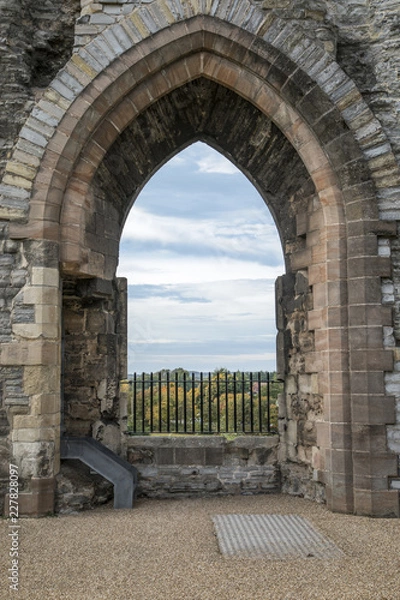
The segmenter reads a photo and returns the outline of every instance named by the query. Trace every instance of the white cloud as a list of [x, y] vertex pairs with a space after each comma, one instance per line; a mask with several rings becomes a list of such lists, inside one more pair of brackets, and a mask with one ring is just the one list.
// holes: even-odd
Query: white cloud
[[215, 173], [225, 175], [235, 175], [241, 172], [235, 167], [233, 163], [217, 152], [210, 149], [209, 153], [197, 161], [199, 172], [204, 173], [210, 174]]
[[139, 242], [155, 242], [161, 246], [188, 245], [217, 252], [251, 254], [269, 252], [270, 258], [278, 262], [282, 254], [280, 242], [275, 226], [269, 222], [269, 218], [261, 219], [259, 213], [256, 218], [251, 210], [246, 217], [233, 215], [228, 222], [220, 221], [213, 219], [179, 217], [156, 214], [152, 213], [137, 205], [132, 211], [126, 222], [124, 229], [124, 239]]
[[203, 283], [198, 284], [167, 286], [160, 291], [156, 286], [153, 291], [146, 288], [146, 297], [133, 298], [129, 299], [129, 324], [130, 338], [142, 345], [167, 344], [193, 344], [206, 343], [212, 346], [225, 340], [229, 346], [241, 348], [245, 345], [265, 345], [275, 338], [275, 316], [273, 312], [266, 312], [266, 306], [273, 305], [274, 295], [274, 281], [254, 281], [242, 280], [220, 282], [216, 284]]
[[168, 166], [175, 168], [180, 168], [184, 166], [200, 173], [208, 174], [231, 175], [241, 175], [240, 171], [231, 161], [208, 145], [202, 142], [198, 142], [188, 147], [182, 152], [176, 155], [168, 162]]
[[244, 261], [226, 256], [197, 257], [176, 255], [166, 252], [155, 252], [149, 254], [141, 259], [139, 264], [135, 264], [134, 258], [127, 256], [121, 256], [118, 275], [126, 278], [130, 284], [164, 285], [169, 284], [181, 284], [237, 280], [245, 278], [249, 280], [275, 279], [282, 274], [282, 266], [268, 266], [256, 262]]
[[170, 167], [182, 167], [182, 166], [187, 164], [188, 163], [188, 159], [186, 154], [184, 153], [179, 153], [173, 157], [169, 160], [168, 165]]

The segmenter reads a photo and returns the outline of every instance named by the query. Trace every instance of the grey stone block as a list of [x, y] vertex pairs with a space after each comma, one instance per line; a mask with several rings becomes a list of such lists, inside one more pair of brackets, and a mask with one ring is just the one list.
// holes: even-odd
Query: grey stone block
[[205, 451], [205, 464], [208, 465], [222, 465], [224, 460], [224, 453], [222, 448], [206, 448]]
[[170, 465], [174, 464], [174, 449], [170, 447], [166, 448], [165, 447], [163, 448], [158, 448], [156, 451], [155, 455], [157, 464], [162, 465]]
[[205, 453], [203, 448], [175, 448], [175, 464], [180, 465], [205, 465]]

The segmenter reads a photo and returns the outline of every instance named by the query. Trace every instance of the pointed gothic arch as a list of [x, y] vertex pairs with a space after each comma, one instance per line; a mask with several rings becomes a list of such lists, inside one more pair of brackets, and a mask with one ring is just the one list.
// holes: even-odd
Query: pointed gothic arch
[[[281, 438], [282, 468], [288, 488], [297, 476], [306, 485], [324, 487], [330, 509], [361, 514], [399, 514], [398, 492], [388, 489], [388, 477], [397, 475], [396, 456], [387, 450], [386, 425], [394, 420], [394, 401], [385, 392], [384, 373], [393, 369], [393, 352], [383, 347], [382, 328], [391, 324], [391, 314], [382, 306], [380, 280], [391, 271], [389, 259], [378, 255], [378, 235], [393, 235], [393, 224], [381, 220], [390, 209], [391, 189], [384, 186], [383, 173], [391, 170], [395, 187], [399, 173], [385, 135], [355, 86], [328, 53], [301, 32], [245, 0], [236, 12], [225, 3], [156, 1], [136, 9], [121, 22], [108, 28], [72, 56], [32, 112], [23, 129], [3, 181], [2, 216], [10, 221], [10, 239], [32, 239], [46, 247], [38, 264], [32, 263], [31, 279], [23, 290], [23, 303], [57, 307], [56, 320], [13, 325], [15, 340], [4, 347], [3, 362], [37, 374], [35, 382], [25, 384], [26, 397], [36, 399], [13, 416], [14, 453], [18, 457], [30, 447], [31, 456], [44, 451], [49, 459], [45, 475], [35, 467], [29, 475], [46, 489], [58, 469], [59, 434], [61, 314], [60, 277], [64, 279], [64, 295], [73, 305], [77, 298], [117, 298], [114, 279], [121, 229], [132, 202], [153, 173], [175, 153], [196, 139], [204, 139], [228, 156], [252, 180], [273, 213], [284, 245], [287, 273], [279, 283], [281, 312], [278, 316], [281, 371], [289, 383], [288, 404], [301, 379], [323, 400], [312, 424], [311, 443], [307, 445], [298, 421], [286, 415]], [[115, 377], [109, 376], [104, 385], [112, 390], [103, 394], [105, 412], [114, 418]], [[91, 417], [76, 423], [75, 433], [85, 433], [89, 422], [99, 417], [95, 408]], [[45, 365], [52, 372], [43, 392], [40, 373]], [[113, 341], [104, 336], [114, 354], [120, 341], [117, 332]], [[109, 312], [118, 313], [117, 299]], [[379, 454], [372, 446], [378, 442]]]

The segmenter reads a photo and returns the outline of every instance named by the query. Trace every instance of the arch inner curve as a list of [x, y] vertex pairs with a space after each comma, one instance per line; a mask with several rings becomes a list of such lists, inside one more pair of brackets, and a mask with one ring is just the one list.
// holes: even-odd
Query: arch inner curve
[[97, 171], [92, 183], [93, 203], [86, 226], [88, 231], [94, 231], [97, 225], [92, 221], [107, 208], [108, 229], [114, 223], [114, 242], [118, 243], [121, 228], [135, 198], [155, 171], [175, 154], [195, 141], [204, 141], [229, 158], [250, 180], [258, 189], [273, 215], [282, 239], [286, 242], [288, 252], [296, 238], [296, 215], [306, 211], [308, 202], [315, 196], [315, 187], [299, 156], [290, 143], [270, 120], [251, 104], [227, 88], [205, 78], [198, 78], [175, 90], [152, 105], [137, 118], [117, 139], [106, 154]]

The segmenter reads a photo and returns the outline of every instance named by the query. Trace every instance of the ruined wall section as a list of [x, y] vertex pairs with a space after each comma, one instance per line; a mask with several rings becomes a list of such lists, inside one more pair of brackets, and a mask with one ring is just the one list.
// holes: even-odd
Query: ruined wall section
[[[274, 11], [280, 18], [292, 21], [322, 42], [326, 50], [334, 54], [339, 65], [356, 84], [364, 99], [381, 124], [399, 165], [400, 163], [400, 81], [400, 10], [397, 0], [299, 0], [262, 0], [263, 9]], [[382, 277], [382, 304], [393, 311], [394, 324], [383, 328], [384, 347], [394, 349], [394, 371], [385, 374], [386, 393], [396, 398], [396, 414], [392, 424], [387, 427], [388, 449], [398, 455], [400, 473], [400, 249], [398, 240], [400, 213], [398, 200], [399, 188], [395, 163], [382, 170], [381, 179], [377, 181], [377, 194], [382, 218], [393, 222], [393, 227], [383, 225], [378, 237], [378, 254], [383, 257], [390, 257], [392, 261], [392, 277]], [[372, 160], [371, 168], [379, 169], [382, 165], [379, 155], [385, 145], [389, 151], [389, 144], [382, 138], [382, 145], [370, 148], [367, 157]], [[323, 465], [319, 465], [321, 458], [316, 452], [313, 459], [316, 474]], [[378, 412], [383, 408], [378, 405], [374, 407], [377, 423], [382, 422]], [[300, 468], [298, 482], [293, 481], [292, 490], [301, 485], [302, 477]], [[394, 489], [400, 489], [400, 481], [394, 478], [390, 485]], [[285, 471], [283, 467], [283, 482], [285, 487]], [[294, 383], [289, 376], [289, 387]], [[371, 128], [365, 135], [374, 133]], [[290, 432], [285, 432], [286, 437], [290, 438]], [[292, 423], [291, 428], [298, 427]], [[386, 186], [391, 189], [382, 189]]]
[[[44, 477], [46, 481], [52, 478], [51, 460], [47, 461], [43, 455], [54, 456], [56, 442], [53, 435], [47, 429], [51, 423], [59, 424], [59, 412], [57, 401], [50, 392], [53, 382], [59, 380], [59, 356], [53, 341], [59, 337], [58, 323], [59, 298], [58, 247], [55, 243], [37, 240], [9, 239], [7, 225], [3, 224], [0, 230], [0, 319], [1, 326], [0, 379], [0, 456], [5, 460], [0, 464], [8, 466], [12, 440], [14, 458], [21, 466], [20, 475], [21, 507], [25, 488], [31, 480]], [[32, 430], [45, 412], [47, 420], [35, 436]], [[6, 484], [5, 474], [0, 470], [0, 492]], [[43, 458], [36, 463], [31, 457], [35, 452]], [[17, 363], [26, 365], [17, 367]]]
[[[399, 83], [397, 79], [399, 55], [397, 34], [398, 26], [398, 3], [387, 0], [299, 0], [252, 0], [254, 4], [300, 26], [303, 31], [318, 39], [329, 52], [336, 53], [340, 64], [359, 86], [365, 98], [381, 121], [398, 156], [399, 125], [396, 119]], [[13, 142], [32, 99], [54, 75], [71, 50], [71, 40], [64, 32], [73, 31], [65, 26], [66, 21], [45, 17], [46, 13], [59, 16], [68, 7], [74, 7], [69, 14], [70, 24], [78, 3], [67, 0], [45, 1], [37, 7], [27, 0], [0, 0], [0, 23], [5, 36], [1, 36], [0, 44], [6, 67], [1, 76], [5, 78], [0, 90], [0, 102], [5, 119], [1, 126], [3, 161]], [[307, 276], [302, 271], [307, 265], [305, 248], [298, 248], [296, 263], [292, 269], [297, 272], [295, 282], [296, 298], [300, 304], [292, 314], [288, 311], [287, 329], [292, 343], [288, 371], [294, 384], [289, 390], [291, 415], [283, 416], [302, 435], [292, 439], [296, 446], [293, 456], [303, 470], [311, 468], [318, 470], [318, 450], [315, 441], [310, 410], [293, 412], [295, 405], [306, 406], [307, 387], [314, 393], [312, 386], [318, 369], [296, 362], [296, 344], [302, 342], [301, 332], [305, 333], [303, 314], [308, 309]], [[9, 283], [7, 265], [12, 263], [14, 272], [23, 271], [25, 249], [23, 241], [8, 241], [5, 225], [2, 259], [6, 284], [4, 294], [1, 298], [6, 335], [22, 335], [22, 330], [30, 330], [34, 338], [36, 321], [32, 321], [30, 304], [44, 305], [48, 289], [41, 290], [41, 303], [37, 301], [40, 287], [46, 278], [54, 277], [59, 262], [36, 264], [36, 258], [29, 261], [32, 266], [22, 294], [17, 284]], [[149, 4], [152, 0], [133, 2], [126, 0], [113, 0], [94, 2], [81, 0], [82, 11], [77, 24], [75, 43], [76, 48], [138, 6]], [[397, 352], [400, 345], [400, 339], [397, 333], [400, 310], [400, 276], [399, 272], [400, 256], [397, 246], [390, 241], [381, 244], [381, 253], [391, 247], [394, 268], [393, 277], [382, 282], [384, 302], [396, 310], [395, 325], [392, 332], [385, 331], [386, 346], [394, 347], [397, 371], [387, 375], [387, 392], [398, 387], [397, 375], [400, 370]], [[20, 442], [20, 457], [25, 452], [23, 428], [31, 432], [44, 408], [38, 405], [32, 391], [35, 417], [28, 421], [20, 410], [15, 434]], [[379, 163], [382, 147], [369, 148], [370, 159], [377, 151], [376, 170], [382, 170], [382, 186], [393, 184], [390, 167], [384, 171]], [[2, 368], [12, 364], [14, 350], [10, 344], [1, 354]], [[46, 381], [44, 374], [47, 368], [42, 363], [35, 366], [37, 375], [36, 393]], [[392, 448], [396, 448], [395, 437], [399, 435], [399, 425], [390, 425], [389, 430]], [[46, 284], [54, 296], [59, 294], [58, 279]], [[58, 27], [59, 35], [45, 40], [53, 26]], [[107, 300], [98, 302], [99, 312], [107, 312]], [[21, 378], [21, 372], [9, 372], [17, 383]], [[204, 6], [214, 6], [219, 3], [210, 0], [202, 0]], [[232, 0], [223, 4], [237, 8], [239, 0]], [[384, 216], [393, 219], [399, 218], [397, 210]], [[317, 280], [314, 272], [312, 281], [308, 273], [308, 286]], [[311, 427], [309, 436], [300, 428]], [[19, 355], [16, 364], [27, 363]], [[33, 473], [38, 479], [44, 475], [42, 471]], [[50, 337], [56, 338], [48, 321]], [[380, 196], [381, 206], [385, 209], [385, 198]], [[22, 139], [22, 144], [29, 145], [29, 140]], [[55, 298], [52, 308], [59, 307]], [[38, 455], [42, 451], [38, 440]], [[399, 408], [396, 422], [400, 423]], [[54, 404], [55, 398], [45, 400]], [[58, 364], [53, 373], [58, 375]], [[44, 318], [35, 313], [35, 319]], [[16, 318], [28, 320], [16, 322]], [[42, 30], [45, 36], [37, 35]], [[289, 454], [290, 438], [287, 445]], [[47, 24], [42, 27], [41, 20]], [[392, 292], [385, 293], [391, 287]]]
[[120, 425], [119, 384], [120, 380], [127, 377], [126, 337], [127, 283], [122, 277], [113, 281], [96, 279], [75, 281], [65, 279], [63, 287], [64, 322], [63, 395], [63, 429], [69, 436], [92, 436], [119, 454], [120, 450]]
[[305, 204], [297, 213], [297, 237], [290, 242], [290, 248], [285, 247], [290, 259], [290, 270], [276, 280], [277, 369], [279, 377], [285, 381], [285, 389], [279, 400], [279, 423], [280, 445], [278, 455], [281, 472], [282, 491], [294, 495], [299, 495], [321, 502], [325, 500], [323, 480], [324, 460], [324, 446], [319, 438], [318, 427], [325, 419], [323, 400], [323, 382], [324, 374], [321, 370], [320, 360], [316, 352], [315, 325], [311, 316], [314, 308], [314, 292], [312, 284], [319, 281], [318, 267], [311, 272], [306, 266], [308, 252], [317, 252], [320, 245], [319, 228], [321, 215], [320, 204], [316, 196], [310, 196]]
[[[4, 223], [0, 228], [0, 317], [0, 343], [9, 343], [12, 339], [12, 329], [11, 314], [16, 296], [25, 283], [28, 275], [27, 270], [24, 266], [22, 243], [8, 240], [8, 226]], [[1, 361], [0, 366], [0, 497], [2, 503], [7, 489], [9, 476], [8, 471], [10, 447], [9, 435], [13, 409], [18, 408], [23, 410], [27, 409], [28, 400], [23, 391], [23, 368], [4, 365]], [[16, 314], [16, 320], [32, 320], [32, 308], [27, 310], [20, 306], [19, 314]], [[0, 511], [3, 515], [3, 507], [0, 503]]]
[[[0, 176], [20, 129], [35, 101], [67, 60], [71, 53], [87, 43], [107, 27], [121, 20], [139, 6], [150, 4], [155, 0], [46, 0], [40, 3], [34, 3], [28, 0], [0, 0], [0, 104], [1, 108], [0, 127]], [[400, 16], [397, 3], [392, 0], [295, 0], [252, 0], [254, 4], [298, 26], [335, 56], [339, 64], [350, 77], [354, 79], [364, 98], [381, 122], [400, 162], [400, 124], [397, 117], [400, 109], [400, 80], [398, 76], [400, 68]], [[203, 0], [208, 5], [212, 0]]]
[[[273, 13], [284, 20], [295, 24], [326, 50], [334, 55], [340, 66], [354, 80], [367, 103], [379, 119], [393, 147], [395, 154], [400, 162], [400, 126], [397, 116], [400, 110], [400, 81], [398, 75], [400, 68], [400, 15], [397, 2], [393, 0], [252, 0], [253, 4]], [[82, 10], [76, 25], [74, 45], [76, 49], [84, 45], [108, 26], [121, 20], [138, 6], [150, 4], [155, 0], [81, 0]], [[211, 0], [205, 1], [206, 4], [212, 4]]]
[[398, 2], [394, 0], [262, 0], [258, 2], [254, 0], [255, 4], [261, 4], [264, 10], [271, 10], [282, 19], [294, 22], [314, 39], [319, 40], [326, 50], [334, 54], [338, 63], [350, 78], [354, 80], [364, 99], [381, 123], [390, 141], [397, 158], [400, 162], [400, 124], [398, 118], [400, 107], [400, 80], [398, 76], [400, 69], [400, 14]]
[[9, 156], [15, 140], [34, 103], [40, 96], [40, 91], [46, 88], [62, 66], [66, 63], [72, 52], [75, 21], [79, 14], [81, 0], [43, 0], [39, 3], [28, 0], [0, 0], [0, 132], [0, 176], [2, 175], [6, 161]]
[[400, 161], [400, 125], [398, 117], [400, 106], [400, 81], [398, 75], [400, 68], [400, 14], [398, 2], [391, 0], [341, 0], [337, 2], [327, 2], [327, 17], [337, 30], [337, 60], [347, 74], [354, 80], [368, 105], [380, 121], [390, 141], [398, 161]]
[[[384, 333], [384, 344], [386, 348], [392, 348], [394, 352], [394, 371], [385, 375], [386, 393], [395, 397], [396, 414], [394, 424], [387, 426], [388, 436], [388, 443], [389, 449], [398, 455], [400, 474], [400, 228], [396, 237], [389, 238], [381, 237], [379, 248], [379, 252], [381, 256], [391, 256], [393, 261], [393, 272], [391, 278], [384, 278], [382, 281], [382, 304], [393, 309], [394, 315], [394, 320], [393, 327], [386, 327]], [[391, 486], [395, 489], [400, 489], [400, 479], [392, 481]]]

